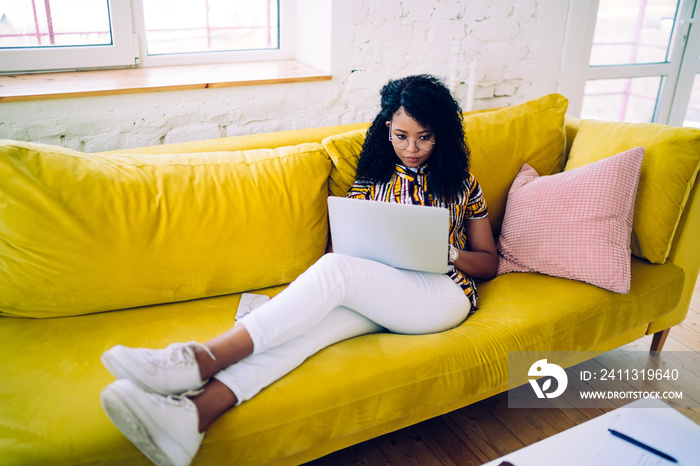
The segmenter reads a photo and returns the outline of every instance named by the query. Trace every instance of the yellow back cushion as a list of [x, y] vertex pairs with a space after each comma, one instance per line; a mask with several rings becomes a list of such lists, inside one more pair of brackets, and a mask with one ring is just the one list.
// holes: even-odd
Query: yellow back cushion
[[669, 253], [673, 238], [682, 213], [700, 168], [700, 129], [675, 127], [656, 124], [637, 124], [588, 120], [583, 120], [573, 143], [565, 170], [576, 168], [617, 154], [638, 146], [645, 147], [645, 156], [642, 166], [634, 213], [633, 229], [631, 241], [632, 253], [655, 263], [664, 263]]
[[319, 143], [273, 149], [195, 154], [147, 155], [108, 155], [85, 154], [57, 147], [11, 141], [0, 141], [0, 275], [0, 312], [9, 315], [44, 317], [75, 315], [233, 293], [290, 282], [323, 254], [327, 235], [326, 197], [330, 160]]
[[[481, 185], [489, 208], [489, 216], [494, 233], [498, 233], [503, 218], [508, 191], [523, 164], [527, 163], [541, 175], [548, 175], [560, 172], [564, 164], [566, 142], [564, 123], [568, 100], [561, 95], [553, 94], [516, 106], [464, 115], [465, 132], [471, 151], [471, 170]], [[356, 130], [326, 138], [322, 141], [334, 164], [329, 188], [332, 195], [344, 196], [353, 184], [359, 156], [366, 130]]]
[[350, 124], [274, 132], [234, 136], [195, 141], [148, 146], [139, 148], [122, 149], [106, 152], [104, 154], [131, 154], [135, 155], [152, 154], [164, 154], [183, 153], [248, 150], [263, 148], [276, 148], [314, 142], [320, 143], [322, 139], [331, 135], [362, 128], [366, 128], [370, 125], [366, 123], [354, 123]]
[[540, 176], [555, 174], [562, 170], [565, 158], [566, 142], [564, 120], [569, 100], [558, 94], [552, 94], [522, 104], [489, 112], [465, 116], [464, 124], [467, 140], [471, 150], [471, 171], [479, 182], [487, 202], [492, 230], [498, 234], [504, 216], [507, 197], [512, 182], [526, 163], [536, 170]]
[[352, 186], [355, 180], [358, 161], [367, 130], [368, 129], [359, 129], [325, 138], [322, 142], [333, 164], [329, 179], [329, 194], [335, 196], [345, 196]]

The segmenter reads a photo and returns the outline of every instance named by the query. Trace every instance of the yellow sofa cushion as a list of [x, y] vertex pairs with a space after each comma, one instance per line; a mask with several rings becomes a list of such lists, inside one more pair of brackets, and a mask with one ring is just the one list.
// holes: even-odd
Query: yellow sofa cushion
[[[471, 170], [481, 185], [489, 208], [489, 216], [494, 233], [498, 233], [503, 217], [509, 188], [523, 165], [527, 163], [543, 176], [560, 172], [564, 165], [566, 142], [564, 123], [568, 100], [561, 95], [553, 94], [516, 106], [464, 115], [465, 132], [471, 151]], [[365, 135], [365, 130], [356, 130], [326, 138], [322, 141], [334, 164], [329, 188], [332, 195], [344, 195], [354, 183], [357, 162]]]
[[542, 177], [560, 172], [564, 165], [566, 144], [565, 129], [565, 115], [568, 105], [568, 99], [558, 94], [552, 94], [522, 104], [495, 111], [465, 116], [464, 122], [466, 137], [471, 150], [471, 171], [479, 182], [487, 202], [492, 229], [494, 233], [498, 233], [504, 216], [506, 202], [510, 186], [524, 164], [528, 164]]
[[289, 283], [323, 254], [327, 235], [327, 183], [331, 162], [319, 143], [271, 149], [193, 154], [149, 155], [102, 155], [81, 153], [57, 147], [11, 141], [0, 141], [0, 202], [2, 206], [0, 228], [0, 312], [4, 315], [47, 317], [75, 315], [207, 297]]
[[[438, 334], [411, 336], [384, 333], [357, 337], [326, 348], [255, 397], [224, 414], [209, 429], [194, 464], [300, 464], [327, 453], [471, 403], [507, 388], [509, 351], [589, 351], [668, 312], [676, 304], [683, 282], [683, 271], [672, 263], [653, 265], [636, 258], [632, 262], [632, 291], [626, 295], [612, 293], [584, 283], [531, 273], [504, 275], [481, 285], [480, 309], [457, 328]], [[114, 379], [100, 363], [99, 354], [116, 344], [138, 347], [162, 347], [174, 341], [206, 341], [233, 325], [238, 294], [207, 299], [71, 318], [43, 319], [6, 319], [0, 327], [0, 400], [0, 464], [98, 464], [115, 465], [148, 464], [142, 454], [114, 427], [99, 406], [99, 392]], [[281, 287], [263, 291], [274, 296]]]
[[676, 229], [700, 168], [700, 129], [675, 127], [656, 124], [638, 124], [583, 120], [573, 143], [565, 170], [570, 170], [642, 145], [645, 150], [635, 208], [631, 245], [633, 254], [655, 263], [663, 263], [668, 256]]
[[352, 186], [355, 180], [358, 161], [367, 130], [368, 129], [359, 129], [325, 138], [322, 142], [333, 164], [329, 179], [329, 194], [333, 196], [345, 196]]
[[234, 151], [264, 148], [276, 148], [286, 146], [293, 146], [301, 144], [314, 142], [319, 143], [326, 137], [356, 129], [369, 127], [369, 123], [354, 123], [349, 124], [273, 132], [234, 136], [195, 141], [156, 145], [137, 148], [121, 149], [105, 152], [103, 154], [130, 154], [134, 155], [155, 154], [191, 153], [225, 151]]

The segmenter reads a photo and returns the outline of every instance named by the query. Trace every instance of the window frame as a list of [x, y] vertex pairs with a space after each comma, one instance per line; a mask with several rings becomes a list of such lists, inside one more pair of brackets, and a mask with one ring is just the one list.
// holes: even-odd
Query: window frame
[[[112, 44], [75, 47], [67, 47], [7, 49], [0, 50], [0, 72], [17, 74], [30, 72], [72, 70], [111, 67], [125, 67], [134, 65], [134, 44], [132, 31], [132, 14], [130, 1], [108, 0], [110, 20], [112, 27]], [[114, 27], [119, 23], [121, 27]]]
[[293, 53], [293, 27], [294, 23], [293, 8], [289, 2], [279, 1], [280, 42], [278, 48], [265, 50], [225, 51], [148, 56], [146, 48], [143, 0], [108, 0], [113, 43], [109, 45], [71, 47], [0, 49], [0, 74], [24, 74], [38, 72], [47, 72], [159, 66], [211, 64], [291, 59]]
[[140, 66], [162, 66], [231, 63], [255, 61], [282, 60], [291, 58], [293, 54], [293, 32], [292, 28], [293, 20], [292, 8], [290, 2], [279, 1], [279, 47], [261, 50], [220, 51], [192, 53], [153, 55], [147, 55], [147, 48], [143, 4], [143, 0], [131, 0], [133, 7], [134, 34], [138, 53], [136, 63]]
[[684, 58], [679, 71], [679, 76], [677, 85], [674, 91], [668, 118], [668, 124], [679, 126], [683, 125], [686, 118], [687, 110], [696, 77], [700, 72], [700, 10], [700, 6], [696, 0], [695, 5], [695, 10], [690, 18], [685, 19], [688, 30], [686, 32], [688, 35], [685, 47]]
[[669, 47], [671, 54], [670, 61], [665, 63], [590, 66], [589, 64], [599, 4], [599, 0], [570, 0], [565, 40], [560, 70], [558, 91], [569, 98], [568, 114], [575, 117], [580, 117], [586, 82], [590, 80], [635, 78], [640, 77], [663, 77], [657, 100], [653, 121], [658, 123], [679, 125], [683, 122], [695, 74], [691, 74], [693, 64], [697, 66], [700, 50], [698, 46], [700, 25], [693, 27], [697, 0], [681, 0]]

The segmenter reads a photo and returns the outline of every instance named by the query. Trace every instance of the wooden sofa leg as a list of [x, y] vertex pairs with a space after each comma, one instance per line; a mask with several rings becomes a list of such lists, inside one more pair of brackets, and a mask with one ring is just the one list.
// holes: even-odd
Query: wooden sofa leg
[[650, 353], [653, 355], [658, 355], [661, 351], [664, 344], [670, 332], [670, 328], [657, 332], [653, 336], [653, 338], [650, 349]]

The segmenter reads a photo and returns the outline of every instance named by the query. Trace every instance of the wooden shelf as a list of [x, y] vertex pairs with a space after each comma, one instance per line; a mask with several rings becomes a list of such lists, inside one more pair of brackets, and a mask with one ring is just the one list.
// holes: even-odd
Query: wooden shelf
[[227, 87], [330, 80], [332, 76], [322, 71], [293, 60], [237, 63], [134, 68], [113, 70], [79, 71], [33, 74], [0, 75], [0, 102], [10, 102], [97, 96]]

